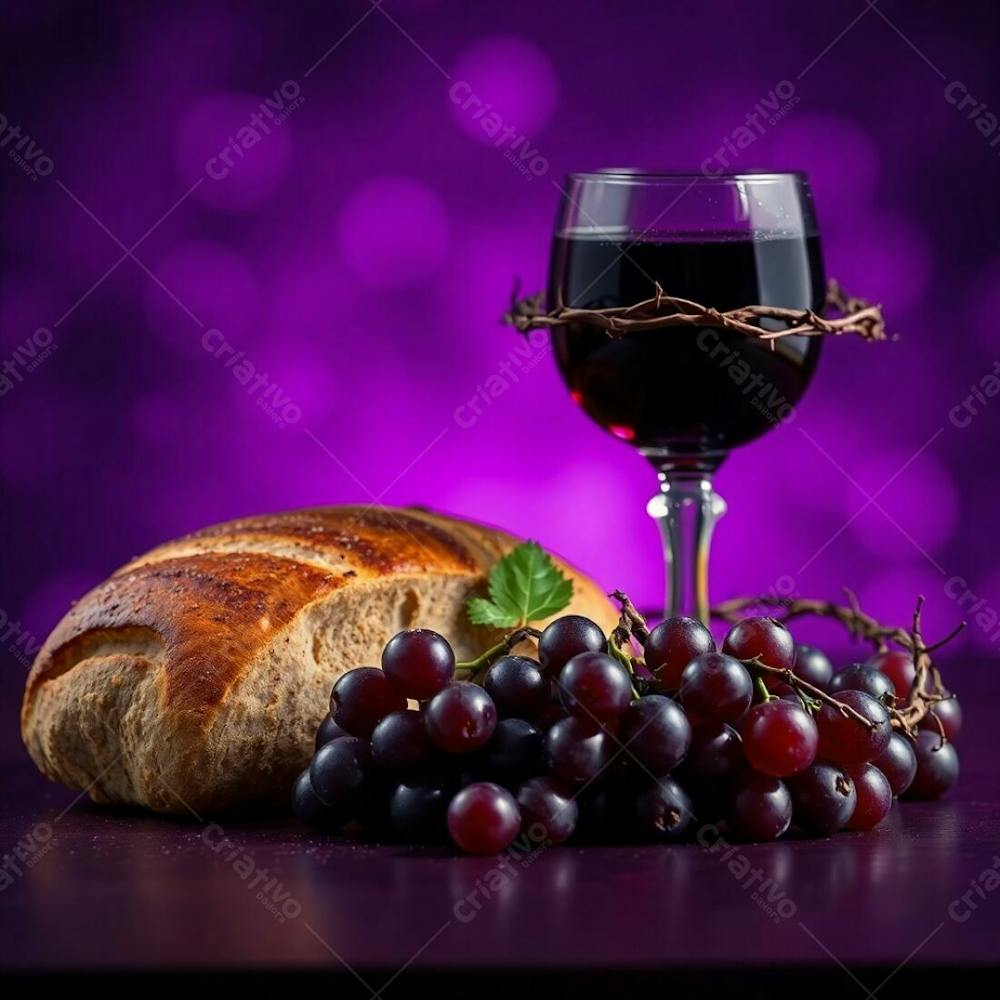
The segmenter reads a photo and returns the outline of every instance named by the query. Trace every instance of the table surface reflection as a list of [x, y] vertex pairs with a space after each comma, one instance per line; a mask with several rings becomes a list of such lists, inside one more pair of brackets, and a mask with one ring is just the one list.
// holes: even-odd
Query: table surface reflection
[[7, 769], [1, 835], [4, 854], [0, 951], [3, 969], [20, 975], [71, 970], [319, 970], [374, 987], [405, 967], [407, 983], [423, 969], [459, 973], [485, 969], [629, 971], [732, 967], [827, 968], [845, 994], [877, 986], [884, 976], [857, 970], [931, 969], [945, 964], [992, 965], [1000, 953], [1000, 891], [969, 894], [971, 883], [1000, 861], [1000, 816], [990, 740], [996, 700], [982, 699], [967, 708], [967, 731], [961, 739], [963, 774], [957, 791], [939, 803], [903, 803], [877, 831], [740, 847], [730, 855], [696, 846], [548, 849], [506, 863], [434, 850], [350, 843], [307, 834], [289, 818], [221, 820], [218, 826], [95, 807], [46, 782], [21, 760]]

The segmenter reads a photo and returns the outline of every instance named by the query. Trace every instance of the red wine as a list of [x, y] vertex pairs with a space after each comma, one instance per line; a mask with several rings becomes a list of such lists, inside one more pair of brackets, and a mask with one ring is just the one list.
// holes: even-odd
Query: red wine
[[[607, 431], [654, 456], [672, 456], [682, 464], [714, 466], [731, 447], [751, 441], [778, 423], [790, 420], [816, 365], [820, 351], [820, 338], [780, 338], [775, 345], [735, 332], [706, 328], [666, 328], [629, 334], [617, 340], [592, 325], [577, 324], [552, 330], [557, 363], [575, 401]], [[610, 240], [591, 235], [558, 236], [553, 247], [551, 302], [560, 295], [567, 306], [601, 308], [633, 304], [653, 296], [653, 280], [658, 281], [666, 293], [725, 311], [751, 304], [820, 309], [826, 288], [817, 237], [759, 236], [755, 239], [735, 234], [693, 234], [693, 238], [658, 242]], [[771, 330], [781, 326], [769, 320]]]

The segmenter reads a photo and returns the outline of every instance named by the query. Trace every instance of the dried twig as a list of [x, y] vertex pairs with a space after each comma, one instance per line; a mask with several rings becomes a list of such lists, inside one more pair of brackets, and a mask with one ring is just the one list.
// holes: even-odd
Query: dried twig
[[753, 609], [770, 609], [782, 612], [778, 617], [784, 622], [804, 616], [816, 616], [830, 618], [843, 624], [853, 637], [868, 641], [880, 652], [885, 652], [892, 643], [913, 655], [916, 676], [911, 689], [890, 711], [893, 727], [914, 736], [919, 723], [929, 712], [936, 719], [931, 709], [934, 704], [951, 697], [930, 657], [930, 653], [955, 637], [966, 624], [961, 622], [946, 638], [929, 646], [922, 639], [921, 620], [924, 597], [918, 597], [911, 629], [884, 626], [860, 609], [856, 597], [848, 590], [849, 607], [827, 601], [804, 599], [787, 599], [764, 596], [739, 598], [724, 602], [712, 608], [712, 616], [735, 623], [747, 611]]
[[[609, 646], [613, 654], [634, 674], [638, 665], [645, 665], [642, 660], [631, 655], [631, 638], [636, 637], [644, 646], [650, 634], [646, 621], [623, 591], [617, 589], [610, 596], [619, 603], [621, 610], [620, 622], [611, 633]], [[799, 678], [790, 670], [773, 667], [761, 662], [759, 658], [742, 661], [758, 675], [769, 675], [780, 679], [811, 699], [835, 707], [845, 718], [851, 718], [870, 728], [874, 725], [860, 713], [811, 684]]]
[[779, 678], [799, 693], [804, 693], [814, 700], [835, 708], [846, 718], [852, 718], [870, 729], [877, 725], [852, 707], [837, 700], [826, 692], [797, 676], [791, 669], [777, 668], [762, 663], [758, 658], [748, 661], [740, 661], [752, 666], [757, 672]]
[[622, 590], [615, 590], [610, 596], [616, 600], [621, 606], [621, 618], [619, 624], [614, 631], [623, 642], [628, 640], [633, 634], [643, 645], [649, 637], [649, 630], [645, 619], [638, 611], [627, 595]]
[[[619, 338], [629, 333], [672, 327], [715, 328], [735, 331], [769, 342], [792, 335], [807, 336], [854, 334], [868, 341], [881, 341], [887, 338], [881, 307], [846, 295], [835, 280], [830, 279], [825, 305], [843, 314], [835, 318], [826, 318], [811, 310], [759, 305], [750, 305], [727, 311], [720, 311], [683, 298], [666, 295], [659, 283], [655, 283], [653, 297], [630, 306], [595, 309], [573, 308], [560, 304], [546, 312], [542, 294], [518, 299], [520, 285], [515, 285], [509, 310], [503, 320], [523, 333], [538, 328], [547, 328], [576, 324], [586, 324], [603, 329], [611, 338]], [[760, 320], [783, 324], [781, 329], [768, 329], [758, 324]]]

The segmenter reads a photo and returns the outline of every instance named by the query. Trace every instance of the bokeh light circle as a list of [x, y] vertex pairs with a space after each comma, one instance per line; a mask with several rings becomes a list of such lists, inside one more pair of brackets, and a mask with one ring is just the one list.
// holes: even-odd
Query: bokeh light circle
[[[933, 555], [952, 537], [960, 512], [959, 494], [954, 478], [946, 466], [926, 450], [914, 458], [913, 453], [895, 449], [886, 449], [861, 459], [851, 470], [852, 477], [874, 500], [863, 513], [851, 522], [850, 530], [870, 552], [886, 558], [925, 557], [930, 565]], [[852, 515], [868, 501], [853, 484], [845, 483], [847, 515]]]
[[427, 186], [415, 178], [400, 176], [383, 176], [365, 182], [350, 195], [340, 213], [337, 230], [338, 243], [347, 266], [367, 284], [377, 287], [402, 287], [422, 281], [436, 272], [444, 262], [449, 245], [449, 228], [446, 210], [440, 198]]
[[551, 119], [558, 104], [558, 80], [548, 56], [537, 46], [525, 40], [509, 37], [494, 37], [478, 40], [463, 51], [456, 65], [448, 92], [448, 108], [459, 127], [470, 136], [486, 144], [495, 142], [496, 133], [484, 128], [484, 121], [490, 113], [496, 115], [501, 127], [509, 126], [519, 135], [534, 137]]
[[184, 186], [198, 185], [192, 196], [212, 207], [228, 211], [242, 211], [258, 205], [274, 192], [284, 179], [289, 169], [292, 148], [290, 123], [281, 116], [293, 113], [302, 88], [295, 80], [282, 82], [272, 93], [260, 95], [238, 92], [225, 92], [204, 98], [183, 117], [175, 135], [175, 161]]

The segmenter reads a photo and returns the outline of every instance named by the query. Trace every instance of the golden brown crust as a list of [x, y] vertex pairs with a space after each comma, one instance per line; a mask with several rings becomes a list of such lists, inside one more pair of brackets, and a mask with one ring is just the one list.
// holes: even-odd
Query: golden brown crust
[[[42, 647], [28, 677], [22, 709], [22, 735], [35, 761], [47, 775], [75, 787], [87, 787], [96, 800], [135, 802], [171, 812], [193, 806], [210, 810], [280, 791], [304, 761], [333, 680], [349, 667], [376, 661], [382, 645], [396, 629], [417, 623], [447, 632], [460, 656], [482, 649], [490, 634], [467, 623], [463, 602], [496, 559], [517, 542], [512, 536], [472, 523], [424, 511], [356, 506], [299, 510], [218, 524], [165, 544], [129, 563], [73, 606]], [[606, 599], [590, 581], [563, 564], [576, 583], [572, 609], [611, 627], [615, 617]]]
[[185, 557], [144, 564], [116, 575], [87, 594], [61, 621], [39, 654], [28, 677], [23, 707], [26, 711], [38, 686], [78, 665], [96, 645], [117, 638], [122, 630], [148, 629], [163, 646], [166, 666], [166, 697], [168, 705], [180, 712], [207, 712], [220, 703], [240, 673], [279, 630], [286, 626], [304, 605], [345, 584], [344, 578], [285, 558], [256, 553], [224, 553]]
[[435, 521], [412, 512], [393, 508], [344, 506], [306, 509], [240, 519], [211, 526], [158, 547], [127, 566], [173, 556], [182, 551], [219, 551], [229, 545], [238, 546], [241, 552], [250, 547], [294, 547], [297, 558], [314, 559], [334, 567], [346, 566], [357, 574], [377, 576], [410, 571], [477, 573], [482, 567], [481, 562], [448, 527], [457, 522], [446, 519]]
[[[441, 525], [458, 523], [386, 508], [341, 507], [308, 509], [239, 519], [210, 526], [164, 545], [133, 561], [83, 598], [59, 624], [34, 663], [26, 686], [25, 709], [38, 686], [55, 672], [65, 672], [76, 640], [89, 633], [135, 626], [152, 629], [166, 643], [167, 697], [171, 704], [188, 711], [208, 711], [222, 700], [229, 686], [276, 629], [283, 627], [301, 607], [360, 574], [382, 576], [409, 571], [479, 573], [484, 561]], [[217, 552], [217, 545], [228, 543], [241, 547], [290, 544], [301, 546], [331, 565], [326, 573], [313, 564], [257, 551]], [[172, 555], [194, 551], [200, 554]]]

